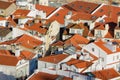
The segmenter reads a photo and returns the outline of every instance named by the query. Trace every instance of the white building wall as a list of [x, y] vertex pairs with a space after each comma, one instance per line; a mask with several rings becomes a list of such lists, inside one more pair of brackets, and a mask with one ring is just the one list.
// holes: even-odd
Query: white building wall
[[2, 73], [9, 75], [16, 76], [16, 71], [15, 66], [12, 66], [0, 65], [0, 72], [4, 72]]

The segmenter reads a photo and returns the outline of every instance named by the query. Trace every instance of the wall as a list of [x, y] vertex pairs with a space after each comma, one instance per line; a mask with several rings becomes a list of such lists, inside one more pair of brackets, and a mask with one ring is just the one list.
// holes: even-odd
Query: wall
[[12, 15], [10, 14], [16, 10], [16, 5], [14, 3], [10, 5], [5, 11], [5, 16], [7, 16]]

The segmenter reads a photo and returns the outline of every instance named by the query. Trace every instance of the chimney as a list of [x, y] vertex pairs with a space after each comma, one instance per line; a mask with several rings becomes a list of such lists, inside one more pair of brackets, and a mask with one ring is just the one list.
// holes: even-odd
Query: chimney
[[18, 48], [16, 48], [15, 51], [15, 56], [17, 57], [21, 56], [20, 55], [21, 50]]
[[118, 16], [118, 27], [120, 27], [120, 16]]

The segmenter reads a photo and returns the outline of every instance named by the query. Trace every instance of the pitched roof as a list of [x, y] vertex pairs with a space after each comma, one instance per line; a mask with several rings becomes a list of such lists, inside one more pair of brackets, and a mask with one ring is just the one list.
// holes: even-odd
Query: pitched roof
[[47, 31], [47, 29], [42, 27], [42, 24], [40, 23], [34, 23], [32, 24], [34, 25], [30, 26], [26, 24], [25, 27], [27, 30], [31, 30], [36, 31], [40, 33], [45, 35]]
[[19, 44], [27, 48], [33, 49], [34, 48], [42, 44], [42, 41], [39, 40], [34, 38], [34, 37], [24, 34], [25, 35], [23, 35], [12, 40], [7, 41], [0, 43], [1, 44], [5, 44], [9, 45], [14, 43]]
[[108, 54], [111, 54], [113, 52], [110, 50], [105, 46], [104, 47], [105, 42], [99, 41], [98, 42], [94, 42], [95, 44], [103, 50]]
[[0, 55], [0, 65], [12, 66], [16, 66], [18, 62], [19, 61], [17, 57], [13, 56], [4, 55]]
[[63, 46], [64, 44], [65, 43], [61, 41], [57, 41], [57, 42], [52, 44], [52, 46]]
[[[119, 17], [120, 15], [120, 7], [112, 6], [106, 5], [104, 5], [96, 11], [93, 15], [99, 17], [105, 15], [106, 15], [111, 18], [111, 19], [113, 22], [117, 22], [118, 15]], [[110, 13], [110, 17], [109, 15]]]
[[41, 58], [38, 59], [41, 61], [48, 62], [57, 64], [58, 63], [68, 57], [70, 55], [64, 54], [59, 54], [57, 55], [53, 55]]
[[105, 29], [104, 25], [101, 25], [97, 27], [94, 29], [101, 30], [105, 30]]
[[48, 6], [46, 6], [37, 4], [35, 5], [36, 9], [41, 10], [45, 12], [46, 12], [46, 14], [47, 16], [51, 14], [56, 8]]
[[98, 4], [88, 2], [80, 1], [75, 1], [70, 3], [69, 3], [63, 6], [66, 8], [70, 10], [76, 11], [79, 12], [91, 13], [92, 12], [100, 5]]
[[[35, 73], [30, 79], [27, 80], [55, 80], [58, 76], [59, 75], [54, 75], [46, 73], [41, 72], [37, 72], [39, 73]], [[71, 78], [65, 77], [61, 80], [73, 80]]]
[[98, 71], [92, 72], [93, 75], [95, 75], [95, 77], [103, 80], [109, 80], [113, 78], [119, 77], [120, 75], [117, 71], [112, 68], [108, 68], [110, 69], [106, 69]]
[[[59, 10], [50, 17], [49, 20], [55, 20], [61, 24], [64, 24], [65, 21], [64, 20], [66, 15], [69, 15], [67, 14], [71, 11], [70, 10], [60, 7]], [[74, 10], [73, 12], [72, 10], [72, 15], [75, 14]]]
[[0, 50], [0, 55], [11, 55], [11, 53], [7, 50]]
[[82, 13], [77, 13], [70, 18], [75, 21], [80, 20], [92, 20], [92, 15], [91, 15], [87, 13], [84, 13], [80, 12]]
[[0, 9], [6, 9], [13, 3], [8, 2], [0, 1]]
[[35, 55], [34, 53], [27, 51], [23, 50], [23, 52], [22, 50], [19, 57], [23, 59], [31, 60]]
[[26, 17], [30, 11], [30, 10], [21, 9], [17, 9], [12, 15], [16, 18], [22, 17]]
[[79, 47], [79, 44], [88, 44], [89, 42], [89, 40], [83, 37], [78, 34], [76, 34], [69, 39], [65, 41], [65, 44], [71, 44], [76, 47]]
[[90, 66], [91, 64], [92, 66], [92, 62], [85, 61], [76, 59], [72, 59], [67, 62], [65, 63], [70, 66], [73, 65], [77, 68], [85, 68]]
[[4, 37], [12, 31], [12, 29], [10, 28], [5, 27], [1, 27], [0, 30], [0, 36], [3, 37]]
[[114, 32], [112, 31], [108, 31], [108, 33], [103, 37], [106, 38], [114, 38]]

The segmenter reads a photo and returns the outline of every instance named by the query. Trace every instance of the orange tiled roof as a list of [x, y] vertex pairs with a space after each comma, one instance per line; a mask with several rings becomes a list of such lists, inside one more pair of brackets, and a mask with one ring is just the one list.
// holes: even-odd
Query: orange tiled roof
[[85, 13], [77, 13], [70, 18], [75, 21], [80, 20], [92, 20], [92, 15]]
[[38, 46], [42, 44], [42, 41], [39, 40], [34, 38], [35, 37], [33, 37], [25, 34], [21, 36], [16, 38], [17, 39], [9, 40], [11, 41], [7, 41], [0, 43], [1, 44], [5, 44], [9, 45], [14, 43], [19, 44], [27, 48], [33, 49], [33, 48]]
[[17, 17], [20, 16], [27, 16], [30, 11], [31, 10], [19, 9], [15, 11], [12, 15], [17, 16]]
[[[63, 8], [61, 9], [48, 19], [53, 20], [55, 20], [61, 24], [64, 24], [65, 20], [64, 22], [65, 17], [68, 13], [70, 10]], [[76, 11], [75, 13], [73, 10], [72, 15], [76, 13]]]
[[65, 43], [61, 41], [57, 41], [57, 42], [52, 44], [52, 46], [63, 46], [64, 44]]
[[78, 44], [88, 44], [89, 42], [89, 40], [83, 37], [78, 34], [76, 34], [69, 39], [65, 41], [65, 44], [71, 44], [76, 47], [78, 47]]
[[108, 69], [106, 69], [98, 71], [92, 72], [95, 76], [97, 78], [104, 80], [109, 80], [113, 78], [119, 77], [120, 75], [117, 71], [112, 68]]
[[0, 22], [2, 20], [6, 20], [6, 18], [2, 17], [0, 17]]
[[[116, 22], [117, 22], [117, 17], [120, 16], [120, 7], [112, 6], [105, 5], [103, 6], [94, 13], [93, 15], [96, 16], [100, 17], [101, 16], [106, 15], [110, 17], [111, 19], [111, 21]], [[109, 16], [109, 14], [111, 10], [111, 15]]]
[[35, 55], [34, 53], [27, 51], [21, 51], [20, 57], [23, 59], [28, 59], [28, 60], [32, 59]]
[[[59, 75], [54, 75], [46, 73], [40, 72], [39, 72], [35, 74], [29, 79], [27, 80], [55, 80], [58, 76]], [[71, 78], [65, 77], [61, 80], [73, 80]]]
[[91, 64], [92, 66], [92, 62], [84, 61], [82, 60], [72, 59], [67, 62], [65, 63], [70, 66], [73, 65], [78, 68], [85, 68], [90, 66]]
[[90, 13], [94, 11], [99, 5], [99, 4], [92, 3], [88, 2], [80, 1], [75, 1], [65, 5], [64, 6], [64, 7], [70, 10], [80, 12]]
[[103, 50], [108, 54], [111, 54], [112, 52], [112, 51], [108, 49], [108, 48], [104, 46], [105, 42], [99, 41], [98, 42], [94, 42], [95, 44]]
[[11, 53], [7, 50], [0, 50], [0, 54], [3, 55], [11, 55]]
[[45, 35], [47, 31], [47, 29], [45, 28], [40, 27], [43, 25], [40, 23], [35, 23], [31, 26], [25, 25], [25, 29], [26, 28], [29, 30], [33, 30]]
[[108, 33], [103, 37], [106, 38], [114, 38], [114, 32], [112, 31], [108, 31]]
[[70, 55], [64, 54], [59, 54], [57, 55], [53, 55], [45, 57], [38, 59], [41, 61], [53, 63], [57, 64], [58, 63], [68, 57]]
[[6, 9], [13, 3], [3, 1], [0, 1], [0, 9]]
[[47, 16], [51, 14], [56, 8], [48, 6], [47, 6], [36, 4], [35, 7], [36, 5], [36, 9], [40, 10], [44, 10], [42, 11], [46, 12]]
[[94, 29], [101, 30], [105, 30], [105, 29], [104, 25], [101, 25], [97, 27]]
[[19, 61], [17, 57], [13, 56], [4, 55], [0, 55], [0, 65], [12, 66], [16, 66], [18, 62]]

